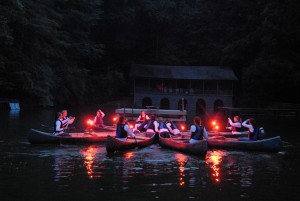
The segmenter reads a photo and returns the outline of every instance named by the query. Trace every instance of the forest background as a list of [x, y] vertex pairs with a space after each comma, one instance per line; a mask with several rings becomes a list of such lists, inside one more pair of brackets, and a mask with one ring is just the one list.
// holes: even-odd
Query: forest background
[[235, 106], [261, 106], [273, 102], [300, 103], [299, 99], [296, 95], [300, 90], [300, 11], [300, 0], [294, 0], [191, 0], [42, 0], [0, 0], [0, 97], [20, 100], [23, 105], [48, 107], [69, 104], [77, 105], [103, 103], [130, 96], [131, 88], [129, 73], [131, 64], [177, 65], [200, 66], [227, 66], [232, 67], [239, 80], [235, 89]]

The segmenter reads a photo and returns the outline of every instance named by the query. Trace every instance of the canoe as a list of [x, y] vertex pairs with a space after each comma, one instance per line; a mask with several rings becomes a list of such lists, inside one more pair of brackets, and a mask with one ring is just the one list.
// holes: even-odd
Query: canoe
[[211, 136], [223, 136], [227, 138], [235, 138], [244, 137], [248, 137], [248, 131], [244, 131], [239, 133], [225, 132], [208, 132], [208, 135]]
[[46, 132], [34, 129], [30, 129], [30, 130], [27, 137], [29, 142], [32, 144], [50, 144], [71, 143], [92, 143], [105, 142], [107, 138], [107, 135], [111, 134], [111, 135], [115, 134], [115, 131], [94, 132], [87, 132], [69, 133], [69, 135], [65, 136], [56, 136], [52, 133], [50, 132]]
[[205, 156], [208, 148], [207, 141], [204, 140], [197, 143], [188, 143], [188, 140], [183, 138], [164, 138], [163, 136], [159, 135], [159, 142], [162, 147], [164, 147], [176, 150], [183, 152], [200, 156]]
[[261, 140], [253, 141], [240, 141], [239, 139], [220, 137], [210, 137], [208, 142], [211, 147], [224, 149], [245, 150], [262, 151], [277, 152], [281, 150], [282, 146], [282, 141], [280, 137], [280, 136], [270, 138]]
[[148, 146], [154, 143], [155, 139], [155, 134], [154, 132], [151, 136], [147, 136], [144, 134], [136, 134], [136, 138], [128, 138], [127, 141], [124, 141], [117, 139], [114, 137], [110, 135], [107, 136], [106, 145], [106, 150], [108, 154], [113, 152], [116, 151], [121, 151], [136, 148], [136, 147], [140, 148]]

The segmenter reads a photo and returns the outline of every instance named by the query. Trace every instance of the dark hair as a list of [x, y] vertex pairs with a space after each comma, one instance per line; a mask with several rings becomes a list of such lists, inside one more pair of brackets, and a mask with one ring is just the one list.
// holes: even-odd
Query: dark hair
[[151, 120], [155, 120], [155, 115], [153, 113], [150, 117]]
[[255, 127], [256, 125], [256, 120], [254, 118], [250, 118], [249, 120], [249, 124], [250, 122], [252, 126]]
[[195, 116], [194, 119], [194, 123], [200, 125], [202, 124], [202, 121], [200, 117], [199, 116]]
[[234, 118], [235, 118], [239, 121], [237, 122], [241, 122], [241, 118], [238, 116], [234, 116]]
[[122, 124], [125, 118], [122, 114], [121, 116], [119, 116], [118, 124]]
[[57, 118], [59, 118], [62, 114], [63, 113], [59, 112], [57, 114]]

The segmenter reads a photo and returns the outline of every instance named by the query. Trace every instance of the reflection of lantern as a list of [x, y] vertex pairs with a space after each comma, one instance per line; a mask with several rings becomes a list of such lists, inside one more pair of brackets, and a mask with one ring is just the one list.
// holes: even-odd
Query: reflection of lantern
[[205, 159], [207, 159], [206, 162], [207, 164], [211, 164], [212, 172], [212, 177], [214, 182], [219, 183], [221, 181], [220, 178], [220, 169], [219, 164], [221, 163], [222, 159], [223, 155], [224, 157], [225, 152], [221, 151], [213, 151], [215, 152], [211, 152], [211, 154]]
[[185, 185], [184, 176], [185, 176], [184, 171], [185, 165], [187, 161], [187, 156], [183, 154], [175, 154], [175, 158], [176, 158], [179, 164], [179, 184], [180, 186], [184, 186]]
[[86, 167], [86, 171], [89, 178], [92, 179], [93, 179], [95, 175], [94, 172], [93, 167], [95, 156], [98, 152], [99, 154], [99, 149], [92, 146], [90, 146], [86, 149], [84, 149], [80, 150], [81, 153], [84, 157], [84, 166]]

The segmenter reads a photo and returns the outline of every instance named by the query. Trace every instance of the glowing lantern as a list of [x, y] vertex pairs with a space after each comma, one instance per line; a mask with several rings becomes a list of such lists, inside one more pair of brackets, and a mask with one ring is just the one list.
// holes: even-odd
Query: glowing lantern
[[115, 116], [113, 119], [113, 122], [116, 122], [117, 120], [117, 118]]
[[185, 126], [183, 124], [181, 127], [182, 132], [183, 131], [185, 130]]
[[216, 125], [216, 121], [212, 121], [212, 124], [213, 126]]
[[215, 129], [218, 130], [219, 128], [218, 124], [217, 126], [216, 124]]

